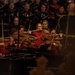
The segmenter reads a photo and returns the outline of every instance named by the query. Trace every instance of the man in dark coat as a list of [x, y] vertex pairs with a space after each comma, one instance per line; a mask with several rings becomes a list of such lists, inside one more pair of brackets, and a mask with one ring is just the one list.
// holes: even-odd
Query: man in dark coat
[[63, 46], [62, 48], [64, 52], [67, 51], [71, 50], [69, 51], [71, 51], [75, 50], [75, 30], [74, 32], [75, 28], [75, 20], [74, 22], [75, 18], [75, 12], [74, 14], [75, 4], [74, 3], [70, 3], [72, 4], [69, 4], [68, 9], [68, 15], [61, 18], [60, 21], [60, 25], [61, 29], [64, 34], [64, 38], [62, 42]]

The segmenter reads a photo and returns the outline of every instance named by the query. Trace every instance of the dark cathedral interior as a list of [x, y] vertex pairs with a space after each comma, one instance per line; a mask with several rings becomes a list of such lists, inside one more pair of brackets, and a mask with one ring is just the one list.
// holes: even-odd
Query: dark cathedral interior
[[75, 0], [0, 0], [0, 75], [75, 75], [75, 36]]

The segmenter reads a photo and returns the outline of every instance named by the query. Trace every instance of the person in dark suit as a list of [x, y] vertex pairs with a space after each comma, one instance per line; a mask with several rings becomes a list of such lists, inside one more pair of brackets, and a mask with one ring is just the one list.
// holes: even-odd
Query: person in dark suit
[[8, 5], [8, 7], [4, 12], [5, 19], [8, 23], [12, 22], [12, 21], [15, 15], [16, 17], [18, 14], [18, 10], [16, 8], [14, 3], [12, 2], [11, 1]]
[[74, 3], [70, 3], [68, 7], [68, 15], [66, 16], [64, 16], [61, 18], [59, 23], [60, 23], [61, 30], [64, 34], [64, 39], [62, 41], [62, 45], [63, 47], [62, 48], [63, 52], [67, 51], [71, 50], [69, 51], [74, 51], [75, 49], [75, 45], [74, 47], [75, 43], [75, 30], [74, 32], [75, 28], [75, 20], [74, 22], [75, 16], [75, 11], [74, 13], [75, 9], [75, 4]]
[[35, 0], [31, 5], [32, 11], [35, 15], [39, 10], [40, 12], [41, 2], [40, 0]]
[[46, 5], [42, 4], [44, 5], [41, 5], [41, 11], [39, 11], [36, 15], [39, 21], [48, 20], [49, 18], [49, 14], [50, 13], [46, 12]]
[[23, 26], [24, 24], [24, 26], [27, 30], [31, 21], [32, 19], [33, 21], [34, 16], [32, 12], [30, 10], [30, 4], [28, 3], [27, 2], [24, 6], [24, 7], [23, 11], [20, 11], [20, 22]]

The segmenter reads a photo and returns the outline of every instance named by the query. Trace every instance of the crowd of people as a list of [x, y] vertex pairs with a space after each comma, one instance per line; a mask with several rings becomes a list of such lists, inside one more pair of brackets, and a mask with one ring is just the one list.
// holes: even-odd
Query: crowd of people
[[[8, 37], [10, 38], [5, 40], [9, 40], [9, 42], [1, 43], [2, 44], [0, 45], [5, 45], [5, 47], [11, 47], [9, 46], [16, 48], [21, 48], [21, 49], [23, 48], [30, 49], [30, 48], [42, 50], [42, 51], [49, 50], [53, 50], [55, 54], [56, 53], [60, 53], [60, 48], [62, 47], [62, 43], [61, 45], [60, 41], [62, 38], [62, 30], [60, 25], [59, 22], [62, 17], [67, 15], [68, 13], [67, 9], [68, 5], [68, 2], [64, 2], [66, 3], [62, 5], [62, 4], [63, 3], [59, 4], [58, 0], [47, 1], [43, 0], [38, 0], [32, 1], [28, 0], [24, 1], [20, 0], [19, 1], [15, 3], [11, 2], [8, 3], [10, 4], [6, 4], [5, 5], [4, 0], [0, 0], [0, 15], [1, 13], [0, 18], [0, 35], [2, 38], [7, 37]], [[0, 53], [8, 53], [10, 52], [4, 49], [4, 51], [2, 47], [3, 46], [1, 46]], [[6, 30], [8, 31], [3, 31]], [[2, 40], [3, 42], [3, 39]]]
[[19, 22], [19, 26], [24, 26], [25, 30], [29, 30], [28, 29], [30, 25], [30, 30], [35, 30], [36, 28], [36, 24], [40, 22], [43, 22], [43, 20], [47, 20], [48, 22], [48, 28], [51, 29], [55, 29], [57, 25], [58, 21], [58, 19], [59, 19], [61, 15], [66, 15], [67, 13], [66, 6], [67, 8], [67, 3], [63, 5], [63, 6], [58, 4], [58, 0], [52, 0], [52, 2], [48, 3], [50, 4], [43, 2], [45, 1], [37, 0], [33, 1], [35, 2], [25, 1], [19, 0], [19, 1], [15, 3], [11, 2], [8, 3], [10, 4], [4, 4], [3, 0], [1, 1], [1, 5], [0, 12], [1, 10], [0, 14], [1, 12], [1, 18], [0, 19], [4, 21], [2, 22], [5, 23], [9, 24], [10, 22], [10, 29], [12, 29], [12, 24], [14, 29], [15, 28], [15, 24], [13, 24], [13, 19], [14, 21], [15, 17], [17, 17]]

